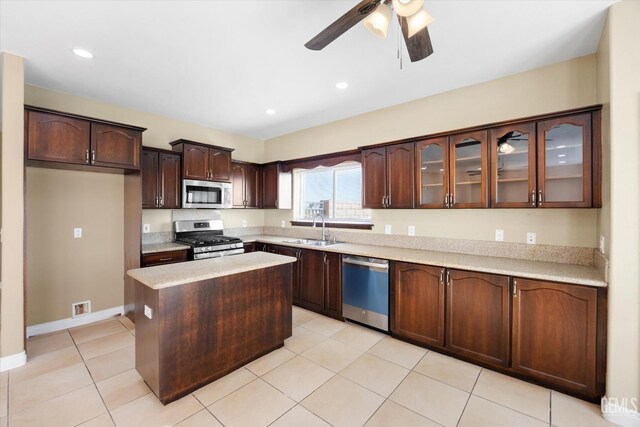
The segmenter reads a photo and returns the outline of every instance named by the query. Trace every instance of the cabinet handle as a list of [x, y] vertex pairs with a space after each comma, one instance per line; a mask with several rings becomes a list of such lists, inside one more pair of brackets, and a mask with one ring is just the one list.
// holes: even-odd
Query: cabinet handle
[[157, 195], [155, 198], [155, 206], [158, 207], [159, 205], [159, 200], [157, 199], [159, 199]]
[[538, 193], [538, 206], [542, 206], [543, 204], [543, 197], [542, 190], [539, 190]]
[[451, 279], [449, 271], [447, 269], [446, 274], [446, 278], [447, 286], [451, 286]]
[[172, 259], [171, 257], [167, 258], [163, 258], [159, 259], [160, 262], [169, 261], [173, 260]]
[[159, 204], [161, 208], [164, 204], [163, 202], [163, 198], [161, 195], [159, 198]]
[[85, 162], [88, 163], [90, 162], [89, 151], [87, 148], [86, 153]]
[[444, 202], [445, 208], [448, 208], [449, 206], [448, 202], [449, 194], [450, 193], [446, 193], [444, 198]]
[[454, 194], [453, 192], [449, 194], [449, 206], [447, 207], [451, 208], [453, 206], [454, 202]]
[[440, 282], [443, 286], [444, 284], [444, 275], [445, 269], [442, 269], [440, 273]]
[[274, 203], [275, 207], [278, 208], [278, 199], [276, 199]]
[[324, 254], [323, 255], [323, 262], [326, 266], [327, 262], [327, 257], [326, 253]]
[[535, 207], [536, 203], [536, 192], [537, 191], [533, 190], [531, 196], [531, 202], [533, 207]]
[[513, 294], [514, 298], [517, 297], [517, 282], [515, 279], [513, 282]]
[[92, 162], [95, 162], [95, 150], [92, 150]]

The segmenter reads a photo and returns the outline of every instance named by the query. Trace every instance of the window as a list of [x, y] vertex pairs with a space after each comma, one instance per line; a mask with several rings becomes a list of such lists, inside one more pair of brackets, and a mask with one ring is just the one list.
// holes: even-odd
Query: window
[[360, 163], [351, 162], [333, 167], [320, 167], [310, 170], [298, 170], [294, 172], [294, 204], [295, 208], [294, 217], [295, 221], [312, 221], [317, 214], [322, 214], [328, 222], [355, 223], [369, 223], [371, 218], [371, 210], [362, 208], [362, 171]]

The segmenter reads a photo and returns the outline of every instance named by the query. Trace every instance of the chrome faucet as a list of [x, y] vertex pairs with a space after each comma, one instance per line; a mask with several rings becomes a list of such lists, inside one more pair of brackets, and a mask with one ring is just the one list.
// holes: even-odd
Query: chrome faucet
[[316, 214], [313, 220], [313, 226], [315, 229], [316, 225], [316, 221], [318, 217], [320, 217], [322, 221], [322, 241], [327, 241], [328, 233], [328, 232], [325, 226], [325, 219], [323, 215], [321, 214]]

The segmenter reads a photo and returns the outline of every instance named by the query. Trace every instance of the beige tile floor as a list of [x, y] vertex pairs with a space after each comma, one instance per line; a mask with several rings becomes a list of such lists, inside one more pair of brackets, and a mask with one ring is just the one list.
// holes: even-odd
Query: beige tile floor
[[294, 307], [293, 312], [293, 336], [279, 349], [167, 406], [161, 405], [134, 368], [135, 327], [126, 318], [121, 317], [30, 339], [27, 345], [28, 365], [0, 374], [0, 427], [45, 426], [145, 426], [329, 426], [550, 426], [603, 426], [608, 424], [600, 415], [598, 406], [414, 346], [357, 325], [340, 322]]

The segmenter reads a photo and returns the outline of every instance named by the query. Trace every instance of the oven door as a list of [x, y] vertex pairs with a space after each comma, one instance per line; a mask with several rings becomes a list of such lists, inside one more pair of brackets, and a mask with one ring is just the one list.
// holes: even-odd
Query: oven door
[[231, 184], [227, 183], [203, 181], [183, 179], [182, 204], [182, 208], [200, 208], [223, 209], [232, 207], [232, 201]]

